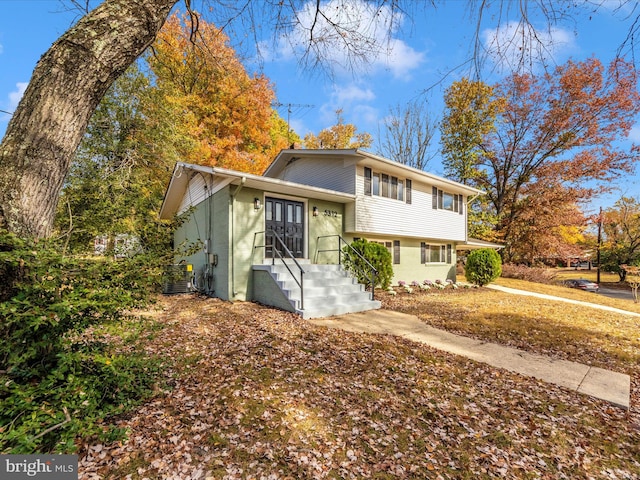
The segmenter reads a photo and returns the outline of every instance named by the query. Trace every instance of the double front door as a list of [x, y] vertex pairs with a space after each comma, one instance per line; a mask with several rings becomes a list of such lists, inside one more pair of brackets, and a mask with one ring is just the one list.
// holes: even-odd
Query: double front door
[[281, 244], [274, 236], [272, 232], [276, 233], [291, 252], [295, 258], [302, 258], [304, 255], [304, 203], [296, 201], [267, 197], [266, 196], [265, 201], [266, 257], [270, 258], [274, 256], [274, 249], [278, 250], [283, 257], [287, 257]]

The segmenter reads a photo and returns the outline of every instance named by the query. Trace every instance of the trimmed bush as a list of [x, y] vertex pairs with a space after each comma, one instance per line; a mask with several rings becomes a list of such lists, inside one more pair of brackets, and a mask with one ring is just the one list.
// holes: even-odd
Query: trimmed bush
[[[393, 272], [391, 255], [385, 246], [373, 242], [369, 242], [365, 239], [360, 239], [351, 243], [351, 247], [359, 253], [377, 270], [376, 285], [386, 290], [390, 285]], [[344, 267], [358, 279], [359, 283], [366, 284], [370, 284], [369, 272], [369, 268], [358, 255], [354, 254], [349, 247], [343, 247], [343, 261]]]
[[480, 249], [474, 251], [469, 254], [465, 268], [465, 275], [467, 280], [477, 285], [482, 286], [489, 284], [500, 276], [502, 271], [502, 266], [501, 258], [495, 250], [491, 249]]

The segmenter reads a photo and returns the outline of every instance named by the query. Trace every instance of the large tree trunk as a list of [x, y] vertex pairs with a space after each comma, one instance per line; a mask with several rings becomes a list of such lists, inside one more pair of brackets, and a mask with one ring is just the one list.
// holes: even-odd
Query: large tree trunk
[[60, 191], [72, 158], [81, 140], [91, 116], [110, 85], [152, 42], [177, 0], [105, 0], [102, 4], [83, 18], [52, 45], [37, 64], [29, 84], [0, 145], [0, 226], [19, 235], [42, 237], [50, 234]]

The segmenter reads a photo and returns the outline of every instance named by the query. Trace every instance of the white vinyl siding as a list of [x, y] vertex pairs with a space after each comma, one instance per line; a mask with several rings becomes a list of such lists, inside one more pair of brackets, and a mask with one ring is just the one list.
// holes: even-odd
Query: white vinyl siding
[[355, 184], [356, 170], [355, 163], [341, 158], [309, 158], [311, 159], [301, 158], [290, 163], [277, 177], [282, 180], [293, 182], [346, 193], [353, 194], [355, 190]]
[[230, 183], [229, 178], [217, 178], [209, 179], [210, 184], [207, 186], [203, 175], [195, 175], [189, 182], [188, 186], [178, 209], [178, 214], [182, 214], [193, 205], [197, 205], [209, 196], [219, 191]]
[[181, 214], [193, 205], [197, 205], [205, 199], [207, 194], [205, 187], [205, 182], [202, 175], [195, 175], [189, 182], [186, 192], [178, 209], [178, 214]]
[[364, 169], [359, 167], [356, 185], [356, 202], [352, 204], [347, 204], [345, 212], [345, 231], [351, 233], [368, 233], [401, 237], [429, 238], [437, 241], [450, 242], [461, 242], [466, 240], [466, 215], [461, 215], [453, 211], [432, 209], [432, 186], [412, 180], [411, 197], [411, 204], [392, 199], [373, 195], [365, 195], [364, 186]]

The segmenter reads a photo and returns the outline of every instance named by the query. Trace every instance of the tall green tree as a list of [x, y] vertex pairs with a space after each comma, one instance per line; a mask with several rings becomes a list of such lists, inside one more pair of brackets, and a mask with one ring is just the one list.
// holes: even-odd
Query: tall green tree
[[[484, 144], [486, 135], [494, 130], [497, 116], [504, 107], [503, 99], [494, 97], [494, 88], [481, 81], [464, 78], [451, 85], [444, 94], [445, 112], [440, 124], [443, 164], [446, 176], [466, 185], [478, 185], [487, 173], [480, 167], [481, 157], [485, 151]], [[468, 209], [469, 232], [470, 237], [490, 241], [503, 241], [495, 228], [498, 218], [486, 196], [479, 196], [472, 201]]]
[[484, 142], [487, 135], [494, 130], [497, 116], [505, 107], [504, 98], [494, 97], [494, 88], [479, 80], [473, 81], [465, 78], [452, 84], [445, 93], [444, 101], [445, 105], [445, 114], [440, 124], [443, 164], [446, 176], [466, 185], [476, 184], [485, 173], [479, 166], [481, 157], [485, 152]]
[[0, 147], [0, 225], [11, 232], [38, 237], [48, 236], [51, 232], [59, 196], [74, 155], [92, 115], [109, 87], [136, 59], [152, 42], [177, 0], [106, 0], [60, 37], [40, 59], [23, 96], [10, 121]]
[[91, 251], [95, 237], [106, 236], [109, 240], [109, 246], [113, 247], [116, 236], [120, 234], [130, 235], [142, 242], [142, 248], [150, 247], [159, 241], [166, 242], [167, 238], [161, 240], [157, 237], [166, 229], [157, 221], [157, 214], [173, 163], [173, 158], [148, 158], [140, 140], [149, 138], [142, 135], [149, 130], [144, 113], [146, 106], [149, 81], [134, 64], [110, 88], [93, 115], [75, 157], [62, 194], [56, 218], [56, 229], [66, 240], [72, 251]]
[[614, 206], [603, 211], [603, 242], [601, 248], [601, 259], [602, 267], [618, 273], [621, 281], [625, 279], [625, 272], [620, 266], [624, 264], [631, 265], [640, 265], [640, 199], [623, 196]]

